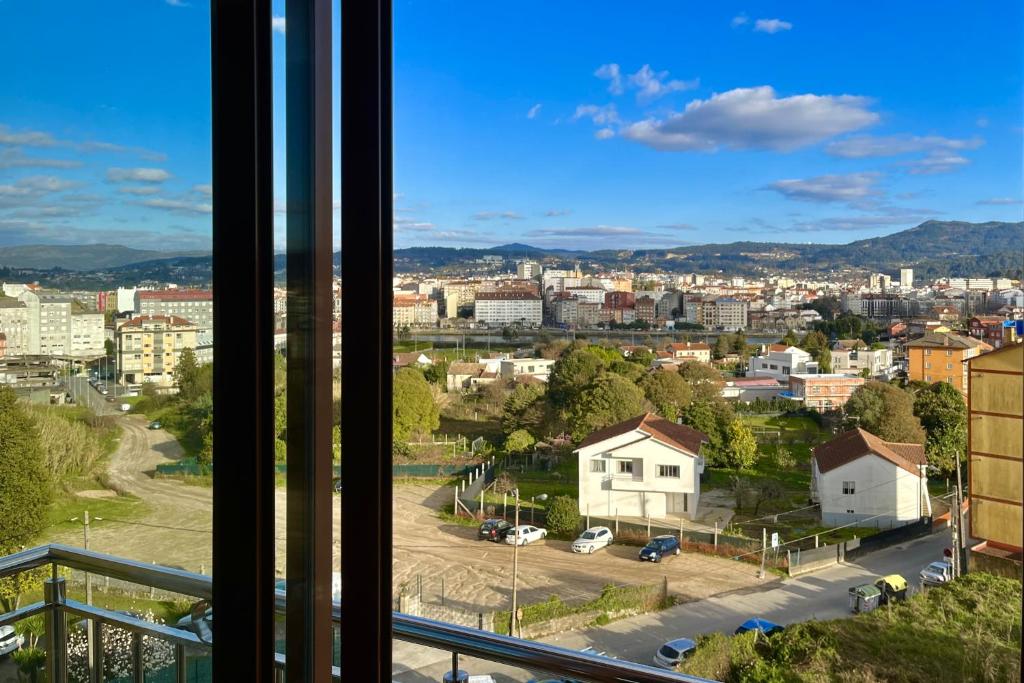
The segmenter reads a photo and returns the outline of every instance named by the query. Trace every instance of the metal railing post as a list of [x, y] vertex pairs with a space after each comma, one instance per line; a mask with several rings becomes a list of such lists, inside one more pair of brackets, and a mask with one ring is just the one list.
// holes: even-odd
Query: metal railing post
[[132, 635], [132, 674], [134, 683], [145, 683], [145, 672], [143, 654], [143, 634], [135, 632]]
[[103, 683], [104, 679], [104, 660], [103, 637], [103, 623], [94, 618], [89, 620], [88, 625], [90, 640], [89, 644], [90, 650], [90, 679], [92, 683]]
[[64, 577], [54, 576], [43, 581], [44, 602], [50, 607], [45, 613], [45, 626], [48, 652], [46, 659], [46, 667], [47, 680], [51, 683], [66, 683], [67, 677], [67, 655], [66, 622], [63, 606], [66, 600], [66, 583]]
[[184, 645], [178, 644], [175, 647], [176, 679], [176, 683], [186, 683], [187, 679], [187, 658]]

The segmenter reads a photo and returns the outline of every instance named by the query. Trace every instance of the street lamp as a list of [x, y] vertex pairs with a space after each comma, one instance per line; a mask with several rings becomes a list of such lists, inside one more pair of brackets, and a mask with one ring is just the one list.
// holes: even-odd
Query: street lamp
[[[512, 604], [510, 616], [509, 635], [521, 637], [521, 631], [519, 628], [519, 619], [517, 611], [517, 585], [518, 563], [518, 551], [520, 543], [519, 523], [520, 503], [520, 496], [519, 489], [517, 488], [513, 491], [515, 498], [515, 518], [513, 552], [513, 571], [512, 594]], [[540, 494], [535, 496], [531, 496], [531, 506], [533, 506], [534, 500], [538, 500], [542, 502], [548, 498], [547, 494]], [[533, 513], [534, 507], [531, 507], [531, 524], [533, 521]]]
[[536, 509], [534, 501], [544, 502], [548, 498], [547, 494], [540, 494], [536, 496], [531, 496], [531, 524], [533, 524], [535, 520], [535, 509]]

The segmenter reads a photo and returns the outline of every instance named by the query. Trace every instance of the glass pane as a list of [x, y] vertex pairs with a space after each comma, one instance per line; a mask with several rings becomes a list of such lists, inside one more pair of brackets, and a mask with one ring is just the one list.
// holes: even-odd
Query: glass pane
[[[206, 575], [212, 571], [212, 375], [213, 339], [210, 54], [209, 10], [187, 2], [123, 3], [95, 10], [70, 1], [47, 7], [21, 3], [0, 5], [0, 24], [8, 28], [0, 45], [0, 56], [8, 62], [0, 102], [0, 390], [0, 556], [52, 543]], [[198, 599], [82, 572], [57, 569], [68, 598], [174, 627]], [[49, 564], [13, 579], [0, 577], [0, 613], [41, 600]], [[104, 638], [106, 678], [114, 681], [131, 675], [127, 632], [110, 628]], [[86, 681], [89, 669], [86, 620], [68, 619], [71, 678]], [[168, 644], [148, 637], [142, 647], [149, 679], [166, 669]]]

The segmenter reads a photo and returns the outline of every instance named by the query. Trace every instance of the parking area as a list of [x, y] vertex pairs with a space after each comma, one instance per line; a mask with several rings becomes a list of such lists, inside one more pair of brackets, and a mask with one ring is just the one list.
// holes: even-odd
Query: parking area
[[[476, 540], [476, 528], [443, 521], [435, 513], [450, 497], [450, 490], [413, 485], [397, 487], [394, 492], [394, 540], [393, 567], [395, 592], [421, 590], [425, 600], [439, 601], [443, 584], [445, 604], [473, 611], [507, 608], [510, 603], [513, 547], [509, 545]], [[686, 552], [656, 564], [637, 561], [638, 547], [615, 544], [590, 556], [571, 553], [570, 542], [548, 539], [522, 548], [519, 553], [518, 600], [523, 604], [544, 601], [554, 594], [565, 601], [593, 599], [606, 584], [638, 584], [668, 581], [669, 592], [686, 601], [772, 583], [774, 578], [757, 579], [757, 566], [721, 558]]]

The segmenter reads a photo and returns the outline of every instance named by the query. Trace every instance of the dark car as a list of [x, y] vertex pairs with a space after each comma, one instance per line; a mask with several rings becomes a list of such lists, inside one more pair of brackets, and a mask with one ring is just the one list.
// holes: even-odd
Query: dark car
[[513, 526], [510, 522], [502, 519], [488, 519], [483, 522], [479, 528], [478, 534], [478, 538], [499, 542], [503, 541]]
[[676, 555], [680, 555], [680, 548], [678, 539], [671, 535], [654, 536], [645, 547], [640, 550], [639, 559], [643, 561], [660, 562], [663, 556], [671, 554]]

